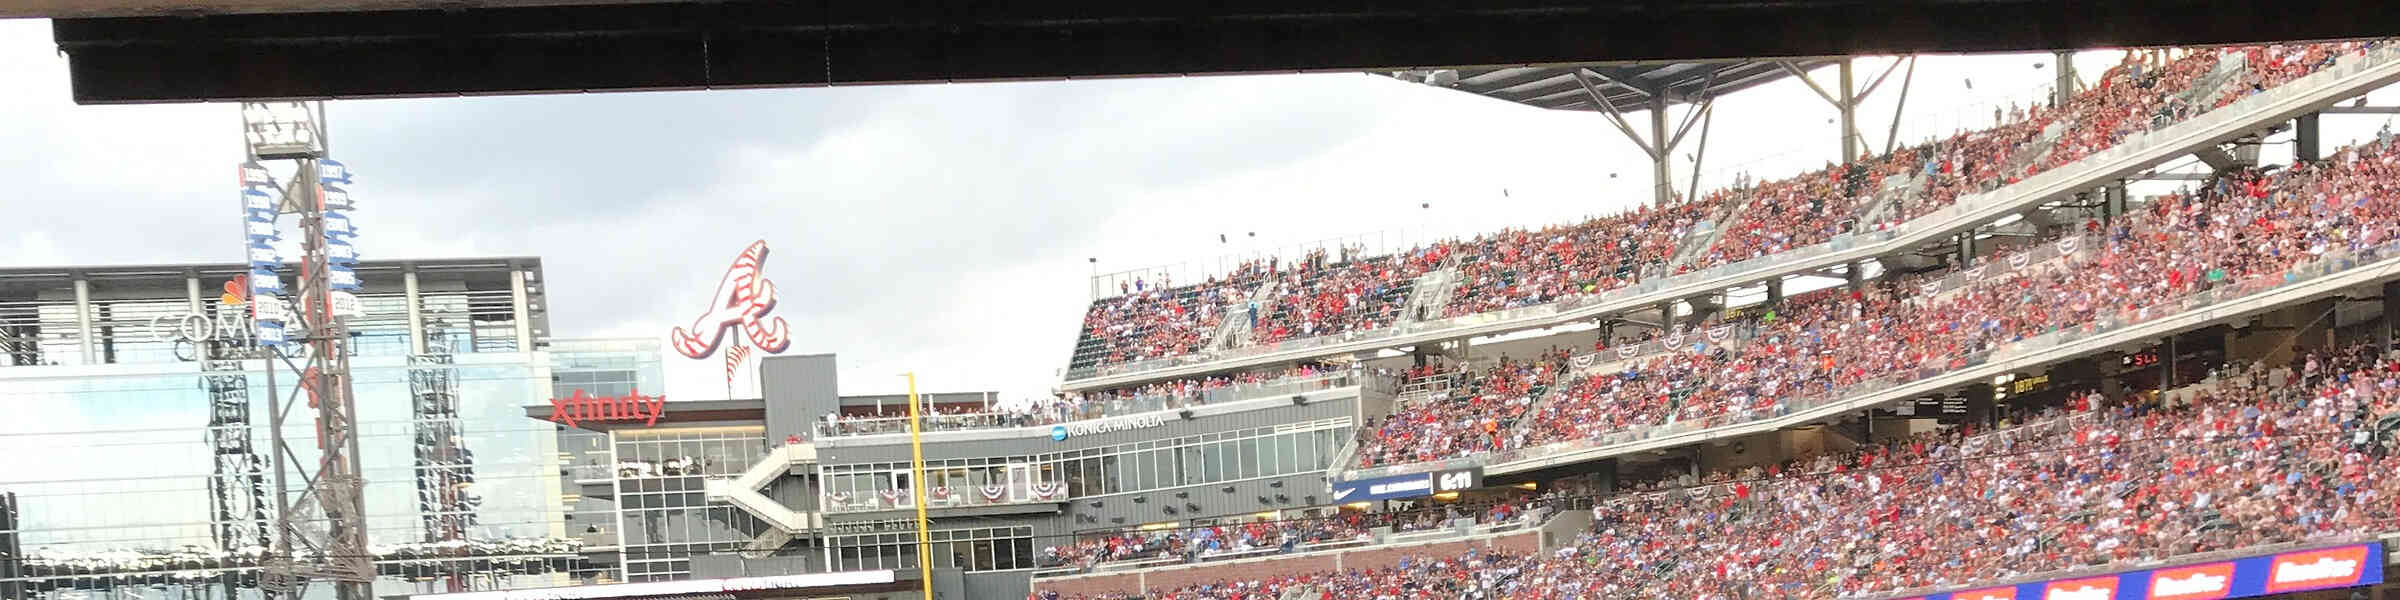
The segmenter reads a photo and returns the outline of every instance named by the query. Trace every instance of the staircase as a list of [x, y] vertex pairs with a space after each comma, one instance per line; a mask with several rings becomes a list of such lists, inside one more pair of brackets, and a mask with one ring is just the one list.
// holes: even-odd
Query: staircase
[[1924, 180], [1921, 168], [1908, 170], [1905, 174], [1885, 178], [1881, 188], [1876, 191], [1861, 214], [1857, 231], [1873, 231], [1892, 217], [1907, 198], [1913, 197], [1921, 190]]
[[[1235, 299], [1224, 307], [1225, 319], [1206, 348], [1211, 350], [1226, 349], [1247, 345], [1250, 341], [1253, 320], [1271, 312], [1273, 304], [1274, 292], [1278, 290], [1279, 280], [1275, 278], [1268, 278], [1244, 297]], [[1258, 315], [1252, 315], [1249, 308], [1250, 298], [1258, 302]]]
[[1397, 411], [1421, 403], [1439, 394], [1444, 394], [1454, 388], [1458, 377], [1458, 373], [1440, 373], [1410, 380], [1401, 386], [1395, 398], [1393, 410]]
[[2220, 54], [2220, 61], [2209, 73], [2200, 77], [2190, 89], [2176, 97], [2188, 106], [2213, 107], [2213, 99], [2220, 97], [2222, 92], [2248, 70], [2245, 55], [2238, 53]]
[[822, 513], [814, 511], [802, 513], [764, 496], [762, 491], [797, 465], [816, 462], [816, 454], [812, 444], [788, 444], [773, 449], [737, 477], [729, 479], [709, 479], [704, 483], [707, 501], [727, 503], [766, 522], [771, 527], [745, 547], [745, 552], [770, 554], [799, 533], [822, 528]]
[[1413, 282], [1409, 300], [1404, 308], [1402, 319], [1408, 321], [1443, 319], [1451, 297], [1460, 281], [1455, 267], [1446, 265], [1440, 268], [1421, 275]]
[[1737, 216], [1743, 214], [1755, 198], [1755, 189], [1745, 181], [1736, 183], [1741, 187], [1718, 213], [1702, 224], [1702, 230], [1686, 233], [1669, 265], [1687, 264], [1705, 254], [1723, 236], [1724, 232], [1732, 227]]

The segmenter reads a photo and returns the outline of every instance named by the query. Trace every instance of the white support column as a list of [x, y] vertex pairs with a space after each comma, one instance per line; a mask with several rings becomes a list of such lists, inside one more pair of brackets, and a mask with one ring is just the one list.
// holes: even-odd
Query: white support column
[[406, 315], [409, 328], [409, 341], [412, 354], [428, 354], [427, 336], [421, 299], [418, 275], [413, 266], [405, 267], [403, 272], [404, 292], [404, 300], [406, 304]]
[[1839, 118], [1842, 153], [1842, 164], [1850, 164], [1861, 155], [1859, 149], [1860, 141], [1856, 126], [1856, 108], [1858, 101], [1855, 90], [1852, 58], [1846, 57], [1840, 61], [1838, 70], [1839, 84], [1839, 99], [1837, 103]]
[[73, 282], [73, 289], [75, 301], [75, 315], [78, 328], [78, 342], [82, 363], [86, 365], [95, 363], [94, 332], [92, 327], [89, 282], [81, 273], [75, 275]]
[[1672, 144], [1668, 141], [1666, 108], [1667, 103], [1664, 97], [1652, 96], [1649, 108], [1651, 124], [1651, 154], [1654, 170], [1654, 206], [1663, 207], [1671, 205], [1676, 197], [1672, 187], [1671, 156]]
[[533, 350], [528, 294], [524, 271], [512, 265], [510, 276], [513, 318], [518, 352], [529, 352]]
[[2073, 63], [2073, 52], [2069, 50], [2056, 50], [2053, 54], [2055, 76], [2053, 90], [2052, 109], [2063, 109], [2071, 99], [2078, 82]]
[[191, 314], [201, 314], [203, 305], [201, 292], [200, 281], [196, 273], [186, 273], [187, 308]]

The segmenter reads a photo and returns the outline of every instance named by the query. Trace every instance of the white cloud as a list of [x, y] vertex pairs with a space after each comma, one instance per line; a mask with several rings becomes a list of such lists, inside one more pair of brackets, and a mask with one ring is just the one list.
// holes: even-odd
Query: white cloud
[[[345, 101], [331, 106], [336, 152], [360, 172], [362, 251], [371, 258], [522, 254], [544, 258], [556, 336], [650, 336], [694, 315], [732, 255], [753, 238], [776, 248], [769, 265], [797, 337], [793, 351], [841, 353], [858, 373], [918, 372], [941, 389], [1000, 389], [1012, 397], [1044, 392], [1056, 380], [1083, 311], [1092, 257], [1101, 271], [1215, 264], [1221, 256], [1349, 236], [1387, 247], [1422, 238], [1546, 224], [1625, 209], [1649, 199], [1648, 162], [1599, 114], [1545, 111], [1363, 74], [765, 90]], [[0, 21], [0, 79], [16, 85], [0, 102], [14, 128], [0, 132], [0, 177], [14, 183], [0, 205], [22, 219], [0, 265], [233, 260], [237, 245], [216, 224], [229, 204], [226, 169], [239, 159], [231, 105], [72, 106], [64, 66], [40, 21]], [[1838, 145], [1833, 110], [1805, 86], [1787, 79], [1719, 101], [1702, 165], [1702, 188], [1721, 187], [1742, 171], [1772, 178], [1828, 163]], [[2029, 102], [2051, 78], [2048, 55], [1925, 57], [1917, 67], [1899, 137], [1905, 143], [1985, 122], [1994, 103]], [[1859, 110], [1861, 134], [1880, 150], [1903, 75], [1897, 74]], [[897, 377], [846, 377], [846, 393], [895, 392]], [[1688, 185], [1698, 130], [1673, 155], [1674, 185]], [[2104, 50], [2077, 57], [2087, 79], [2116, 58]], [[1856, 68], [1862, 86], [1892, 59], [1866, 58]], [[1646, 129], [1647, 114], [1626, 115]]]

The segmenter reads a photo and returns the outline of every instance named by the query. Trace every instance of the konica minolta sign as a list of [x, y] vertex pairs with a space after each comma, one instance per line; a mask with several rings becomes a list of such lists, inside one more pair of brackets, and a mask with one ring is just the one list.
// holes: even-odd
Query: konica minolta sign
[[1418, 497], [1445, 492], [1459, 491], [1481, 487], [1481, 468], [1471, 467], [1423, 473], [1334, 482], [1332, 491], [1333, 503], [1346, 503]]

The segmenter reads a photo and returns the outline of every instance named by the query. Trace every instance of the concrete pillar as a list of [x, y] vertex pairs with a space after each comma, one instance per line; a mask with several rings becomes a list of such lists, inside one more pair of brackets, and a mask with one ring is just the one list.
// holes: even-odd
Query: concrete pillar
[[1658, 304], [1657, 309], [1660, 313], [1660, 327], [1665, 328], [1671, 328], [1675, 316], [1674, 301], [1666, 301]]
[[1765, 283], [1766, 293], [1766, 306], [1771, 307], [1776, 307], [1780, 305], [1784, 295], [1783, 285], [1784, 281], [1782, 277], [1769, 278]]
[[2065, 107], [2072, 97], [2076, 78], [2072, 60], [2073, 54], [2070, 50], [2054, 50], [2055, 75], [2053, 96], [2051, 100], [2053, 108]]
[[1976, 260], [1976, 239], [1975, 232], [1971, 230], [1957, 234], [1957, 264], [1961, 267], [1972, 266]]
[[185, 278], [187, 297], [187, 311], [193, 314], [201, 314], [203, 303], [199, 278], [195, 273], [187, 272]]
[[2395, 320], [2400, 318], [2400, 280], [2384, 282], [2382, 290], [2382, 309], [2381, 320], [2382, 324], [2381, 349], [2388, 357], [2394, 346]]
[[82, 364], [94, 364], [94, 343], [95, 333], [92, 326], [92, 308], [90, 302], [89, 282], [82, 273], [74, 275], [73, 288], [75, 303], [75, 315], [78, 328], [78, 342]]
[[2295, 133], [2295, 162], [2312, 162], [2320, 159], [2319, 113], [2313, 112], [2296, 117], [2294, 125]]
[[2179, 351], [2177, 347], [2175, 334], [2168, 334], [2161, 342], [2163, 349], [2160, 362], [2161, 374], [2158, 391], [2163, 393], [2176, 387], [2174, 383], [2176, 375], [2175, 368]]
[[1672, 149], [1668, 147], [1667, 103], [1664, 97], [1652, 97], [1649, 109], [1651, 124], [1651, 147], [1656, 151], [1653, 156], [1654, 180], [1654, 206], [1666, 207], [1674, 201], [1675, 196], [1673, 192], [1671, 166]]
[[512, 266], [510, 277], [512, 296], [512, 314], [515, 327], [516, 347], [517, 352], [531, 352], [534, 347], [531, 330], [528, 294], [525, 278], [525, 272], [519, 268]]
[[1846, 57], [1839, 64], [1839, 98], [1838, 103], [1842, 156], [1842, 163], [1846, 165], [1852, 163], [1860, 154], [1855, 118], [1856, 114], [1856, 105], [1853, 66], [1853, 59]]
[[409, 334], [410, 350], [412, 354], [428, 354], [428, 343], [418, 277], [413, 265], [405, 267], [403, 273], [404, 297]]
[[1851, 261], [1846, 265], [1845, 274], [1848, 289], [1855, 291], [1863, 289], [1865, 280], [1863, 272], [1865, 261]]

